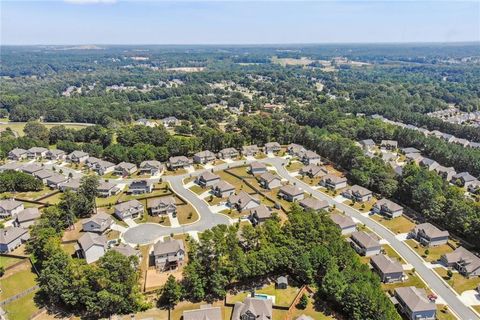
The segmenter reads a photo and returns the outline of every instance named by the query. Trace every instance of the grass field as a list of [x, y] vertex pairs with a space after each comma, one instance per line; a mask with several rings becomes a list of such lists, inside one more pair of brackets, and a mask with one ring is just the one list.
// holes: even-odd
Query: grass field
[[393, 232], [397, 234], [410, 232], [415, 226], [415, 224], [406, 218], [407, 217], [402, 216], [392, 219], [385, 219], [384, 217], [375, 214], [370, 217], [375, 220]]
[[[11, 128], [12, 130], [17, 132], [20, 136], [24, 136], [24, 132], [23, 130], [25, 126], [26, 122], [17, 122], [19, 123], [0, 124], [0, 128]], [[66, 124], [65, 127], [70, 129], [79, 130], [84, 128], [88, 126], [86, 125], [74, 125]], [[41, 123], [43, 124], [49, 129], [57, 125], [54, 125], [46, 123]]]
[[36, 282], [35, 283], [36, 276], [29, 268], [15, 272], [11, 275], [6, 275], [0, 279], [1, 294], [0, 295], [0, 302], [6, 299], [22, 292], [25, 290], [35, 286]]
[[435, 268], [434, 270], [458, 293], [460, 294], [465, 291], [470, 290], [475, 290], [480, 284], [480, 278], [478, 277], [467, 278], [457, 272], [453, 272], [453, 275], [450, 279], [447, 275], [447, 270], [443, 268]]
[[383, 287], [384, 291], [392, 290], [398, 287], [402, 287], [413, 286], [421, 288], [426, 288], [426, 284], [411, 270], [405, 272], [409, 279], [403, 282], [399, 282], [387, 284], [382, 284], [382, 289]]
[[289, 171], [292, 172], [298, 171], [303, 167], [304, 167], [303, 163], [299, 161], [292, 161], [291, 163], [287, 164], [285, 168]]
[[256, 290], [256, 293], [263, 294], [265, 294], [275, 296], [275, 305], [283, 306], [287, 306], [288, 307], [292, 302], [298, 293], [300, 288], [292, 286], [288, 286], [287, 289], [276, 289], [275, 284], [273, 283], [269, 285], [262, 288], [263, 289]]
[[447, 309], [445, 310], [443, 305], [437, 305], [437, 309], [436, 318], [438, 320], [456, 320], [457, 318], [452, 313], [452, 312]]
[[35, 292], [31, 292], [23, 297], [4, 306], [3, 307], [5, 311], [8, 315], [10, 319], [22, 320], [26, 320], [30, 319], [32, 315], [36, 313], [40, 309], [36, 305], [34, 301]]
[[311, 299], [309, 299], [309, 302], [306, 308], [302, 310], [295, 307], [293, 308], [292, 315], [291, 319], [298, 319], [296, 318], [302, 315], [306, 315], [311, 317], [316, 320], [333, 320], [337, 319], [333, 316], [327, 314], [331, 314], [331, 310], [330, 312], [325, 306], [319, 305], [321, 306], [316, 306], [314, 301]]
[[[413, 239], [409, 239], [404, 242], [406, 243], [416, 251], [422, 258], [428, 262], [433, 262], [439, 260], [442, 255], [448, 253], [455, 251], [447, 244], [438, 246], [430, 247], [425, 247], [420, 244], [414, 240]], [[428, 253], [427, 255], [427, 251], [428, 249]]]
[[383, 250], [385, 250], [386, 255], [397, 260], [402, 264], [404, 264], [406, 263], [394, 249], [389, 245], [386, 244], [382, 246]]
[[0, 266], [6, 268], [7, 268], [23, 260], [25, 259], [19, 259], [19, 258], [4, 256], [0, 256]]

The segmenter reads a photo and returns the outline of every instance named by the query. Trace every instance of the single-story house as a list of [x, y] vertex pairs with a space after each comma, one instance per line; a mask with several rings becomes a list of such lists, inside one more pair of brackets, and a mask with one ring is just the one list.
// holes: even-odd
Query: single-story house
[[98, 194], [101, 197], [107, 197], [115, 195], [119, 193], [120, 193], [121, 189], [116, 185], [110, 182], [108, 182], [102, 181], [104, 182], [100, 182], [97, 188]]
[[235, 158], [239, 156], [239, 152], [234, 148], [224, 148], [226, 149], [222, 149], [218, 154], [219, 158], [224, 159], [230, 159]]
[[17, 161], [22, 160], [27, 158], [28, 152], [27, 150], [19, 148], [15, 148], [8, 152], [8, 159]]
[[436, 320], [436, 312], [437, 308], [435, 302], [429, 300], [426, 293], [425, 289], [411, 286], [409, 287], [400, 287], [394, 289], [394, 297], [398, 305], [399, 310], [410, 320]]
[[34, 207], [30, 207], [32, 208], [27, 208], [17, 214], [15, 219], [13, 223], [14, 226], [18, 227], [27, 228], [35, 223], [36, 220], [40, 218], [41, 214], [41, 213], [38, 208]]
[[142, 215], [144, 211], [144, 207], [138, 200], [134, 199], [126, 202], [125, 202], [115, 205], [114, 209], [114, 213], [119, 219], [124, 220], [128, 218], [132, 218], [133, 219], [138, 217]]
[[38, 158], [42, 158], [46, 157], [47, 151], [48, 153], [48, 149], [43, 147], [33, 147], [27, 150], [27, 157], [31, 159]]
[[309, 197], [300, 201], [299, 204], [302, 207], [307, 210], [319, 211], [328, 209], [329, 205], [327, 201], [318, 199], [313, 197]]
[[164, 214], [175, 213], [177, 209], [176, 204], [175, 198], [172, 196], [165, 196], [163, 197], [156, 198], [152, 199], [150, 199], [146, 202], [148, 202], [147, 206], [151, 214], [154, 215]]
[[28, 230], [20, 227], [9, 226], [0, 230], [0, 253], [7, 253], [12, 251], [28, 240], [30, 237]]
[[264, 299], [260, 298], [246, 297], [244, 302], [236, 302], [233, 309], [231, 320], [248, 320], [253, 319], [264, 320], [273, 319], [272, 315], [273, 311], [272, 305], [273, 303], [271, 299]]
[[281, 145], [277, 142], [268, 142], [270, 143], [266, 143], [264, 146], [265, 153], [276, 153], [280, 151], [281, 149]]
[[306, 165], [317, 164], [315, 165], [321, 164], [321, 157], [315, 152], [310, 150], [306, 150], [308, 151], [302, 153], [301, 160], [305, 165]]
[[133, 174], [138, 170], [137, 166], [133, 163], [125, 162], [121, 162], [115, 166], [114, 171], [116, 175], [125, 176], [127, 176]]
[[164, 170], [164, 166], [158, 161], [154, 160], [149, 160], [141, 162], [140, 167], [140, 174], [144, 174], [157, 175], [161, 174]]
[[420, 166], [427, 169], [427, 170], [431, 171], [435, 169], [435, 168], [439, 166], [439, 164], [435, 161], [429, 158], [425, 158], [425, 156], [419, 163]]
[[253, 156], [257, 155], [260, 151], [260, 150], [257, 145], [251, 145], [247, 146], [243, 146], [242, 149], [242, 155], [247, 156]]
[[480, 257], [469, 251], [463, 247], [459, 247], [452, 252], [446, 254], [441, 257], [442, 262], [448, 267], [455, 268], [458, 272], [466, 277], [473, 277], [480, 276]]
[[292, 185], [286, 185], [282, 187], [281, 187], [277, 195], [284, 199], [291, 202], [295, 201], [299, 201], [303, 199], [304, 199], [304, 193], [299, 187]]
[[235, 187], [229, 183], [225, 181], [221, 180], [216, 184], [212, 187], [212, 193], [216, 196], [221, 198], [228, 197], [234, 194], [235, 192]]
[[223, 320], [222, 310], [221, 307], [213, 307], [210, 305], [201, 305], [199, 309], [189, 310], [187, 310], [183, 311], [183, 320]]
[[212, 172], [207, 170], [208, 171], [205, 171], [196, 178], [195, 182], [199, 185], [203, 187], [208, 187], [213, 185], [219, 182], [220, 181], [220, 177]]
[[311, 178], [322, 177], [329, 173], [328, 172], [328, 171], [325, 167], [314, 164], [312, 164], [301, 168], [299, 171], [300, 176], [301, 175], [305, 175]]
[[46, 178], [46, 182], [47, 186], [51, 188], [58, 189], [60, 184], [65, 182], [68, 181], [68, 177], [65, 176], [60, 174], [52, 174], [50, 177]]
[[159, 271], [165, 271], [175, 269], [179, 266], [182, 265], [185, 257], [185, 250], [184, 245], [182, 240], [178, 240], [169, 238], [163, 241], [159, 241], [154, 244], [153, 254], [155, 262], [156, 269]]
[[253, 225], [256, 225], [263, 222], [272, 217], [272, 210], [263, 204], [251, 209], [250, 210], [249, 219]]
[[216, 157], [214, 153], [208, 150], [204, 150], [206, 151], [201, 151], [194, 154], [193, 159], [194, 162], [200, 164], [204, 164], [215, 161], [216, 159]]
[[393, 150], [397, 149], [398, 145], [398, 142], [394, 140], [381, 140], [381, 144], [380, 145], [382, 149]]
[[358, 185], [354, 185], [343, 192], [342, 193], [343, 196], [349, 199], [359, 202], [364, 202], [369, 201], [372, 197], [372, 192], [369, 190], [365, 188]]
[[320, 181], [320, 185], [325, 187], [328, 188], [335, 190], [341, 189], [347, 187], [347, 178], [343, 177], [340, 177], [333, 174], [328, 174], [324, 176], [323, 176]]
[[337, 214], [331, 214], [330, 217], [334, 223], [338, 226], [341, 231], [341, 234], [344, 235], [350, 234], [356, 231], [357, 230], [356, 225], [356, 224], [351, 217], [343, 215]]
[[260, 205], [260, 200], [256, 197], [250, 195], [244, 191], [241, 191], [237, 194], [235, 194], [228, 197], [227, 202], [230, 206], [235, 208], [239, 211], [248, 210], [256, 207]]
[[82, 230], [86, 232], [92, 232], [101, 234], [110, 229], [110, 228], [114, 222], [113, 218], [108, 214], [102, 213], [98, 213], [88, 218], [83, 220], [82, 225]]
[[58, 189], [63, 192], [67, 191], [68, 190], [75, 192], [78, 191], [79, 188], [81, 184], [81, 180], [79, 179], [70, 179], [69, 181], [63, 182], [58, 185]]
[[95, 233], [85, 232], [77, 241], [76, 249], [78, 257], [84, 257], [88, 264], [95, 262], [101, 258], [105, 254], [107, 250], [107, 237], [104, 235], [99, 235]]
[[190, 159], [184, 156], [177, 156], [173, 157], [170, 157], [168, 163], [169, 168], [172, 170], [178, 169], [179, 168], [183, 168], [192, 165], [193, 161]]
[[267, 172], [267, 168], [265, 164], [261, 163], [262, 162], [254, 161], [256, 162], [252, 162], [249, 166], [249, 172], [254, 175], [266, 173]]
[[132, 194], [139, 194], [150, 193], [153, 191], [153, 187], [154, 185], [152, 181], [148, 180], [135, 180], [137, 181], [132, 181], [129, 186], [128, 192]]
[[32, 164], [28, 164], [22, 167], [21, 168], [20, 170], [25, 173], [32, 175], [36, 172], [42, 170], [43, 168], [42, 166], [36, 163], [30, 163]]
[[421, 152], [417, 149], [412, 147], [408, 147], [404, 148], [401, 148], [401, 153], [405, 154], [404, 155], [412, 153], [419, 153]]
[[262, 187], [266, 189], [273, 189], [282, 186], [281, 179], [278, 175], [270, 173], [271, 172], [266, 172], [259, 177], [259, 182]]
[[72, 152], [67, 156], [67, 160], [68, 160], [74, 163], [82, 163], [86, 161], [89, 157], [88, 153], [86, 153], [82, 151], [77, 150]]
[[24, 210], [24, 206], [23, 202], [18, 201], [12, 198], [9, 199], [1, 200], [0, 201], [0, 218], [5, 218], [14, 217], [19, 213]]
[[48, 178], [55, 174], [55, 172], [46, 169], [42, 169], [42, 170], [37, 171], [33, 173], [33, 176], [37, 178], [42, 181], [42, 183], [46, 184], [47, 182], [47, 178]]
[[449, 236], [449, 231], [443, 231], [439, 229], [430, 223], [423, 223], [418, 225], [411, 231], [409, 235], [416, 240], [422, 244], [426, 246], [436, 246], [446, 244], [448, 240]]
[[381, 249], [381, 245], [377, 237], [373, 234], [362, 231], [356, 231], [351, 234], [350, 242], [352, 246], [358, 254], [369, 257], [375, 255], [380, 254]]
[[48, 150], [45, 157], [50, 160], [63, 160], [66, 158], [66, 154], [63, 150], [57, 149], [50, 149], [52, 150]]
[[396, 203], [385, 198], [379, 200], [373, 205], [372, 210], [373, 213], [380, 214], [385, 216], [389, 218], [395, 218], [401, 216], [403, 213], [403, 207], [397, 204]]
[[371, 257], [370, 263], [375, 271], [378, 273], [382, 282], [387, 283], [402, 281], [404, 277], [404, 273], [402, 265], [398, 261], [394, 260], [387, 256], [383, 254], [379, 254]]

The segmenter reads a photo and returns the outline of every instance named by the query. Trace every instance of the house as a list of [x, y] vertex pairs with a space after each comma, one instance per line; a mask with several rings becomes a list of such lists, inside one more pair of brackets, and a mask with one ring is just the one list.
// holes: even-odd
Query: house
[[449, 236], [449, 231], [443, 231], [439, 229], [433, 225], [429, 223], [423, 223], [418, 225], [411, 231], [409, 235], [416, 240], [422, 244], [426, 246], [436, 246], [446, 244], [448, 240]]
[[42, 166], [36, 163], [30, 163], [32, 164], [28, 164], [22, 167], [21, 168], [20, 170], [25, 173], [32, 175], [36, 172], [42, 170], [43, 168]]
[[303, 199], [304, 199], [304, 193], [299, 187], [292, 185], [286, 185], [282, 187], [281, 187], [278, 193], [278, 196], [290, 202], [299, 201]]
[[246, 297], [244, 302], [236, 302], [233, 309], [231, 320], [251, 320], [249, 319], [266, 320], [273, 319], [272, 315], [273, 311], [272, 306], [272, 299], [255, 298], [251, 297]]
[[220, 159], [231, 159], [235, 158], [239, 156], [239, 152], [234, 148], [225, 148], [220, 151], [218, 155]]
[[362, 148], [364, 149], [371, 150], [376, 145], [374, 141], [371, 139], [364, 139], [366, 140], [362, 140], [359, 142]]
[[329, 205], [327, 201], [323, 200], [320, 200], [313, 197], [309, 197], [300, 201], [299, 204], [302, 207], [306, 210], [310, 210], [317, 211], [324, 210], [328, 209]]
[[430, 135], [431, 135], [437, 138], [441, 138], [443, 134], [443, 133], [437, 130], [432, 130], [434, 131], [430, 131]]
[[435, 161], [429, 158], [422, 158], [424, 159], [420, 160], [419, 165], [424, 168], [425, 168], [430, 171], [434, 170], [435, 168], [439, 166], [439, 164]]
[[355, 185], [342, 192], [342, 196], [357, 202], [364, 202], [369, 201], [372, 197], [372, 192], [369, 190], [365, 188], [358, 185]]
[[67, 160], [74, 163], [84, 163], [89, 157], [89, 155], [82, 151], [76, 150], [72, 152], [67, 156]]
[[10, 226], [0, 229], [0, 253], [7, 253], [12, 251], [28, 240], [30, 237], [28, 230], [23, 228]]
[[126, 202], [125, 202], [115, 205], [114, 209], [114, 213], [119, 219], [124, 220], [130, 218], [134, 219], [142, 215], [144, 211], [144, 206], [137, 200], [133, 199]]
[[350, 242], [352, 246], [358, 254], [368, 257], [379, 254], [381, 250], [381, 246], [379, 240], [373, 234], [362, 231], [356, 231], [351, 234]]
[[145, 161], [141, 162], [140, 167], [140, 174], [144, 174], [157, 175], [161, 174], [164, 170], [164, 166], [158, 161], [154, 160], [147, 160], [149, 161]]
[[205, 171], [197, 177], [195, 181], [197, 184], [203, 187], [208, 187], [216, 184], [220, 181], [220, 177], [218, 175], [214, 174], [210, 171]]
[[63, 150], [55, 149], [51, 149], [53, 150], [48, 150], [45, 157], [50, 160], [63, 160], [66, 158], [66, 154]]
[[452, 167], [446, 167], [439, 165], [433, 170], [437, 173], [437, 174], [441, 176], [444, 180], [449, 181], [451, 180], [454, 175], [456, 175], [456, 172], [454, 168]]
[[378, 273], [382, 282], [387, 283], [402, 281], [404, 277], [403, 267], [398, 261], [394, 260], [387, 256], [383, 254], [379, 254], [371, 257], [370, 263], [375, 271]]
[[104, 175], [108, 173], [112, 172], [115, 170], [116, 166], [114, 163], [108, 161], [102, 160], [95, 164], [93, 170], [97, 172], [100, 175]]
[[404, 155], [412, 153], [419, 153], [421, 152], [417, 149], [412, 147], [408, 147], [404, 148], [401, 148], [401, 153], [405, 154]]
[[79, 188], [81, 184], [81, 180], [79, 179], [71, 179], [67, 181], [59, 184], [58, 185], [58, 189], [63, 192], [64, 192], [68, 190], [75, 192], [78, 191]]
[[455, 174], [450, 181], [454, 184], [468, 188], [470, 184], [474, 184], [473, 183], [478, 180], [467, 172], [463, 172]]
[[292, 143], [287, 146], [287, 151], [290, 155], [294, 156], [298, 156], [297, 157], [305, 152], [306, 152], [306, 150], [303, 146], [296, 144]]
[[312, 164], [301, 168], [298, 173], [303, 176], [307, 176], [311, 178], [322, 177], [329, 173], [328, 172], [328, 171], [325, 167], [314, 164]]
[[95, 262], [101, 258], [105, 254], [107, 250], [107, 237], [104, 235], [99, 235], [95, 233], [85, 232], [77, 241], [76, 249], [78, 257], [84, 257], [88, 265], [89, 264]]
[[347, 216], [340, 215], [340, 214], [335, 213], [331, 215], [330, 214], [330, 219], [332, 219], [333, 223], [335, 223], [340, 230], [343, 236], [344, 235], [349, 234], [353, 232], [357, 231], [357, 225], [353, 219]]
[[271, 172], [266, 172], [260, 176], [259, 179], [260, 184], [263, 188], [268, 189], [273, 189], [282, 186], [281, 179], [278, 175], [270, 173]]
[[15, 148], [8, 153], [8, 159], [17, 161], [22, 160], [27, 158], [28, 152], [27, 150], [19, 148]]
[[8, 170], [18, 171], [22, 168], [24, 164], [23, 163], [14, 161], [15, 162], [9, 162], [1, 166], [0, 167], [0, 172], [4, 172]]
[[372, 208], [372, 212], [378, 214], [383, 215], [390, 219], [398, 217], [402, 215], [403, 213], [403, 207], [385, 198], [379, 200], [374, 204]]
[[268, 142], [270, 143], [266, 143], [264, 146], [265, 153], [276, 153], [280, 151], [281, 151], [281, 145], [277, 142]]
[[175, 170], [179, 168], [183, 168], [192, 165], [192, 160], [184, 156], [176, 156], [174, 157], [170, 157], [169, 160], [168, 165], [171, 170]]
[[206, 164], [210, 162], [212, 162], [216, 160], [216, 157], [214, 153], [208, 150], [206, 150], [204, 151], [198, 152], [194, 154], [193, 159], [194, 162], [200, 164]]
[[148, 202], [147, 206], [151, 214], [154, 215], [174, 213], [176, 213], [176, 202], [174, 197], [172, 196], [165, 196], [163, 197], [156, 198], [152, 199], [149, 199]]
[[13, 223], [14, 226], [18, 227], [27, 228], [35, 223], [36, 220], [40, 218], [41, 214], [41, 213], [38, 208], [33, 207], [31, 208], [27, 208], [18, 213]]
[[418, 164], [423, 158], [423, 156], [419, 153], [409, 153], [405, 155], [406, 159], [410, 162], [414, 162]]
[[250, 195], [244, 191], [241, 191], [237, 194], [235, 194], [228, 197], [227, 202], [230, 206], [235, 208], [239, 211], [248, 210], [256, 207], [260, 205], [260, 200], [257, 199], [257, 198]]
[[272, 210], [263, 204], [258, 206], [251, 209], [250, 210], [249, 219], [254, 226], [259, 224], [260, 223], [264, 222], [272, 217]]
[[140, 250], [138, 250], [134, 248], [127, 244], [121, 243], [117, 245], [112, 247], [111, 250], [114, 251], [115, 251], [128, 258], [134, 256], [135, 256], [139, 259], [137, 260], [140, 261], [142, 257]]
[[249, 172], [254, 175], [261, 174], [263, 174], [267, 172], [267, 168], [266, 165], [257, 161], [253, 162], [249, 165]]
[[285, 276], [281, 276], [277, 278], [275, 282], [277, 290], [278, 289], [287, 289], [288, 285], [288, 278]]
[[391, 150], [396, 150], [398, 146], [398, 142], [394, 140], [381, 140], [381, 144], [380, 145], [382, 149]]
[[315, 152], [310, 150], [306, 150], [308, 151], [302, 153], [301, 156], [301, 161], [306, 165], [316, 164], [315, 165], [321, 164], [321, 157]]
[[48, 151], [48, 149], [43, 147], [33, 147], [27, 150], [27, 157], [31, 159], [40, 158], [45, 158]]
[[260, 150], [257, 145], [251, 145], [247, 146], [243, 146], [242, 149], [242, 155], [247, 156], [253, 156], [257, 155], [260, 151]]
[[109, 197], [117, 194], [120, 193], [121, 189], [116, 185], [110, 182], [108, 182], [102, 181], [104, 182], [100, 182], [97, 188], [98, 193], [99, 197]]
[[46, 184], [47, 182], [47, 178], [48, 178], [55, 174], [54, 172], [50, 170], [43, 169], [38, 171], [37, 171], [33, 173], [33, 176], [37, 178], [42, 181], [42, 183]]
[[24, 210], [24, 206], [23, 202], [18, 201], [12, 198], [9, 199], [1, 200], [0, 201], [0, 218], [5, 218], [14, 217], [19, 213]]
[[479, 149], [480, 147], [480, 143], [476, 142], [473, 142], [471, 141], [468, 146], [468, 147], [476, 149]]
[[478, 194], [478, 192], [480, 188], [480, 181], [476, 180], [474, 181], [468, 185], [467, 189], [470, 193], [474, 194]]
[[452, 143], [460, 145], [464, 147], [468, 147], [470, 142], [468, 140], [461, 138], [454, 138], [452, 142]]
[[407, 319], [412, 320], [436, 320], [436, 306], [435, 302], [429, 300], [426, 293], [425, 289], [411, 286], [409, 287], [400, 287], [394, 289], [394, 298], [398, 303], [398, 307], [401, 312], [406, 315]]
[[480, 257], [469, 251], [463, 247], [459, 247], [452, 252], [445, 254], [441, 257], [441, 261], [448, 267], [455, 268], [458, 272], [466, 277], [473, 277], [480, 276]]
[[87, 167], [94, 170], [97, 163], [98, 163], [103, 160], [102, 159], [95, 157], [90, 157], [85, 160], [85, 165], [86, 163]]
[[165, 271], [175, 269], [179, 266], [183, 264], [185, 256], [185, 251], [183, 241], [169, 238], [164, 241], [159, 241], [155, 243], [153, 253], [156, 269], [159, 271]]
[[154, 185], [152, 181], [148, 180], [137, 180], [131, 182], [128, 189], [129, 193], [134, 194], [139, 194], [150, 193], [153, 191], [153, 187]]
[[59, 188], [59, 186], [60, 184], [65, 182], [69, 180], [68, 179], [66, 176], [59, 174], [55, 174], [55, 173], [50, 176], [51, 177], [46, 178], [46, 183], [48, 187], [55, 189]]
[[222, 311], [221, 307], [213, 307], [210, 305], [202, 305], [201, 304], [200, 309], [188, 310], [183, 311], [183, 320], [223, 320]]
[[166, 127], [174, 127], [180, 124], [180, 120], [173, 116], [169, 116], [169, 117], [164, 118], [161, 120], [163, 125]]
[[114, 222], [113, 218], [108, 214], [102, 213], [98, 213], [88, 218], [83, 220], [82, 225], [82, 230], [85, 232], [92, 232], [102, 234], [106, 231], [110, 229], [110, 228]]
[[157, 125], [158, 124], [154, 122], [144, 118], [140, 118], [142, 119], [138, 119], [135, 123], [137, 125], [141, 125], [149, 127], [156, 127]]
[[340, 177], [333, 174], [328, 174], [324, 176], [323, 176], [320, 181], [320, 185], [330, 189], [336, 190], [341, 189], [347, 187], [347, 179], [344, 177]]
[[447, 142], [451, 143], [456, 139], [453, 135], [445, 133], [442, 133], [441, 138], [442, 139]]
[[127, 176], [133, 174], [138, 170], [137, 166], [133, 163], [125, 162], [121, 162], [115, 166], [114, 171], [116, 175], [125, 176]]
[[212, 193], [216, 196], [221, 198], [228, 197], [234, 194], [235, 192], [235, 187], [229, 183], [225, 181], [222, 180], [215, 184], [212, 189]]

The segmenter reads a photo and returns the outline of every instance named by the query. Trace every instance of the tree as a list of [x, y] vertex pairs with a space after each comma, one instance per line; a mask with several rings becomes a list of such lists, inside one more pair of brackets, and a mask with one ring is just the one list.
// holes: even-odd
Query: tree
[[164, 286], [160, 292], [159, 300], [159, 304], [164, 307], [168, 309], [169, 311], [174, 308], [179, 301], [181, 296], [181, 288], [173, 275], [170, 275], [167, 280]]
[[42, 124], [36, 121], [30, 121], [25, 124], [24, 130], [23, 130], [26, 136], [27, 137], [45, 142], [49, 142], [49, 132], [47, 128]]
[[295, 306], [299, 309], [305, 310], [308, 305], [309, 300], [307, 295], [304, 293], [301, 297], [297, 305]]

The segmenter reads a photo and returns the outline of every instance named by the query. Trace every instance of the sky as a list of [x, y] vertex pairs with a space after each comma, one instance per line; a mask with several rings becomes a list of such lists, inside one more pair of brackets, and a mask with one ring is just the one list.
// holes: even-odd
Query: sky
[[397, 1], [389, 0], [379, 1], [345, 0], [320, 1], [253, 1], [147, 0], [54, 0], [46, 1], [0, 0], [0, 45], [60, 44], [263, 44], [352, 43], [417, 42], [453, 42], [480, 41], [480, 0], [470, 1]]

